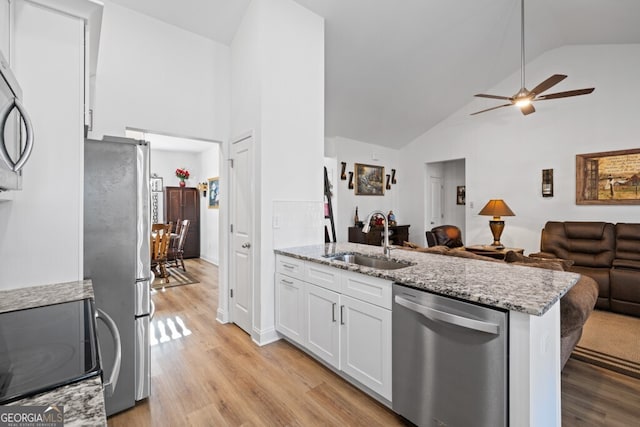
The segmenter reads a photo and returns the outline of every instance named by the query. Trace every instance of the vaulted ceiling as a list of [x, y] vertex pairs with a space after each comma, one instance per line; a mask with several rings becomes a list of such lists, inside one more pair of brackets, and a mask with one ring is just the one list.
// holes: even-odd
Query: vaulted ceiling
[[[520, 0], [294, 0], [298, 3], [325, 18], [326, 62], [326, 136], [340, 136], [396, 148], [405, 145], [472, 100], [475, 93], [484, 92], [518, 70], [520, 65]], [[640, 0], [527, 0], [525, 4], [526, 18], [525, 36], [527, 62], [549, 50], [566, 45], [585, 44], [640, 43]], [[111, 0], [116, 3], [225, 44], [230, 44], [250, 0]], [[563, 71], [546, 69], [543, 75], [527, 75], [527, 85], [532, 86], [553, 74]], [[573, 89], [570, 77], [553, 89], [564, 90]], [[490, 106], [478, 99], [478, 109]], [[475, 115], [470, 120], [484, 120]]]

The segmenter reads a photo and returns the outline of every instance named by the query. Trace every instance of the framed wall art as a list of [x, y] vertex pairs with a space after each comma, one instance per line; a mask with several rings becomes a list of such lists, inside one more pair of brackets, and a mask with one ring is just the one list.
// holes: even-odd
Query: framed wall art
[[582, 154], [576, 155], [576, 205], [625, 205], [640, 204], [640, 149], [625, 150]]
[[163, 178], [158, 176], [155, 174], [153, 174], [150, 179], [150, 188], [152, 192], [162, 192], [163, 190]]
[[383, 166], [369, 165], [355, 163], [354, 167], [355, 171], [355, 195], [384, 195], [384, 182], [385, 174]]
[[466, 186], [457, 186], [456, 189], [456, 204], [459, 205], [465, 205], [466, 203]]
[[219, 177], [208, 178], [208, 209], [219, 209]]

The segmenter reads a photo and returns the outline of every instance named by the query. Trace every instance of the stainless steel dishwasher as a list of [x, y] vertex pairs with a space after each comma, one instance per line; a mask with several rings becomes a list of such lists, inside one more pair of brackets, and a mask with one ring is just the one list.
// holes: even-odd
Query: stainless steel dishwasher
[[393, 284], [392, 339], [393, 376], [392, 385], [392, 406], [394, 411], [419, 426], [494, 427], [508, 425], [508, 312], [437, 295], [398, 284]]

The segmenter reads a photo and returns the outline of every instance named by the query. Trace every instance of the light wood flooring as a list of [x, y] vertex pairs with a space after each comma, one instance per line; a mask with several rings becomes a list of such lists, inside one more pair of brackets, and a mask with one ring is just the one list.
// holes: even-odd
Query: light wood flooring
[[[402, 426], [404, 421], [390, 410], [358, 390], [306, 354], [284, 341], [261, 347], [256, 346], [247, 334], [232, 324], [222, 325], [215, 320], [218, 292], [216, 267], [202, 260], [187, 260], [187, 270], [200, 279], [200, 283], [168, 288], [153, 295], [157, 310], [154, 320], [156, 342], [152, 347], [151, 397], [132, 409], [108, 418], [108, 426], [311, 426], [315, 425], [356, 426]], [[640, 424], [640, 380], [570, 359], [562, 373], [562, 426], [631, 426]]]

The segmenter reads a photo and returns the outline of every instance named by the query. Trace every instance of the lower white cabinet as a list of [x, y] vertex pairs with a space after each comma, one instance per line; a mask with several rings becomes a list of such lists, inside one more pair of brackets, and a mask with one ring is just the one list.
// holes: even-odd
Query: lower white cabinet
[[392, 311], [346, 296], [342, 294], [340, 308], [342, 313], [341, 326], [340, 369], [352, 377], [387, 399], [391, 401], [391, 377], [392, 345], [391, 341], [392, 325]]
[[312, 352], [317, 356], [335, 368], [340, 369], [340, 339], [339, 314], [340, 294], [312, 284], [306, 283], [306, 293], [305, 304], [307, 328], [307, 339], [306, 348]]
[[276, 276], [276, 328], [279, 332], [300, 345], [305, 345], [307, 339], [306, 335], [305, 306], [305, 295], [306, 287], [304, 282], [296, 278], [277, 273]]
[[[329, 365], [341, 371], [384, 398], [391, 402], [391, 375], [392, 371], [391, 356], [392, 347], [391, 342], [391, 281], [384, 283], [381, 279], [326, 266], [321, 266], [324, 270], [331, 269], [337, 279], [326, 282], [326, 286], [319, 285], [315, 275], [298, 278], [289, 276], [284, 271], [276, 274], [276, 328], [278, 332], [295, 342]], [[345, 277], [362, 284], [368, 290], [367, 282], [376, 289], [384, 289], [381, 293], [384, 297], [377, 296], [373, 299], [374, 303], [335, 291], [335, 285], [341, 277], [344, 284]], [[307, 262], [305, 272], [318, 270], [314, 262]], [[277, 263], [288, 262], [289, 258], [278, 254]], [[384, 288], [389, 287], [388, 293]]]

